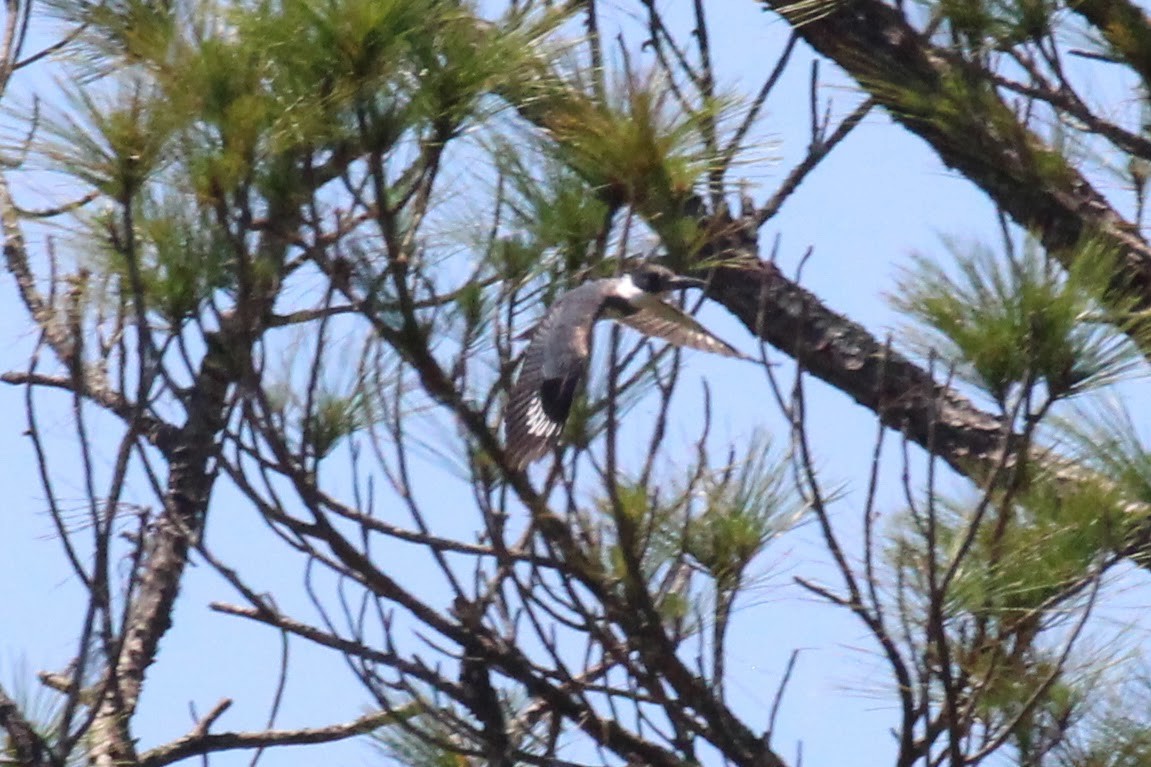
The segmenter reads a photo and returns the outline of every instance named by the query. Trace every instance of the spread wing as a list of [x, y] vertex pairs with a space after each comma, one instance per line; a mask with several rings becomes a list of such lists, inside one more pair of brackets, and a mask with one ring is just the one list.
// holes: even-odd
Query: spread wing
[[522, 468], [545, 455], [558, 440], [587, 367], [591, 328], [602, 302], [600, 292], [580, 287], [566, 294], [554, 304], [534, 330], [517, 378], [512, 388], [505, 415], [505, 433], [509, 460], [515, 468]]
[[743, 354], [711, 333], [693, 318], [676, 307], [653, 296], [644, 296], [638, 302], [643, 306], [637, 312], [615, 317], [616, 320], [646, 335], [663, 339], [675, 345], [731, 357], [746, 358]]

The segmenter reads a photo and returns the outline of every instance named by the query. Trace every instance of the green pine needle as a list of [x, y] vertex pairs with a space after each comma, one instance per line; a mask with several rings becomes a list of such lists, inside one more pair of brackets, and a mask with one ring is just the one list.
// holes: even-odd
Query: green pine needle
[[935, 332], [925, 345], [937, 349], [946, 361], [1002, 405], [1013, 391], [1043, 382], [1051, 399], [1071, 396], [1115, 381], [1134, 371], [1141, 356], [1124, 334], [1133, 328], [1135, 318], [1116, 309], [1105, 313], [1100, 305], [1115, 258], [1096, 243], [1083, 243], [1069, 272], [1041, 254], [1036, 244], [1028, 241], [1015, 258], [1002, 258], [982, 244], [966, 247], [950, 240], [947, 244], [957, 266], [954, 276], [937, 261], [920, 255], [900, 280], [894, 306]]
[[583, 178], [553, 155], [548, 154], [546, 148], [538, 142], [528, 143], [526, 150], [519, 144], [503, 138], [492, 142], [489, 150], [507, 185], [508, 226], [524, 233], [523, 246], [534, 252], [533, 260], [539, 261], [538, 254], [549, 249], [557, 249], [566, 260], [577, 264], [586, 261], [588, 243], [595, 241], [604, 225], [609, 207]]
[[764, 433], [752, 439], [748, 445], [747, 460], [710, 473], [704, 478], [701, 513], [692, 516], [686, 528], [684, 550], [713, 577], [720, 591], [732, 591], [742, 581], [746, 570], [772, 539], [793, 526], [808, 507], [795, 492], [787, 471], [788, 461], [771, 449], [770, 438]]
[[[594, 187], [601, 189], [610, 199], [633, 206], [648, 216], [656, 218], [679, 212], [699, 180], [719, 160], [708, 152], [702, 139], [706, 121], [719, 119], [726, 106], [721, 99], [687, 112], [675, 101], [667, 81], [657, 72], [641, 73], [626, 70], [610, 81], [602, 99], [568, 99], [565, 108], [549, 118], [549, 132], [558, 157]], [[577, 83], [569, 88], [572, 93], [585, 90]]]
[[181, 122], [179, 116], [166, 107], [159, 91], [140, 80], [131, 79], [108, 95], [98, 96], [90, 89], [72, 88], [67, 93], [71, 108], [67, 113], [44, 120], [47, 137], [43, 153], [50, 164], [89, 184], [99, 192], [121, 203], [132, 201], [148, 181], [165, 168], [168, 162], [170, 143]]
[[[1053, 423], [1055, 430], [1072, 446], [1074, 458], [1112, 483], [1117, 491], [1129, 502], [1151, 507], [1151, 450], [1139, 431], [1136, 419], [1124, 402], [1114, 397], [1077, 408], [1068, 415], [1059, 418]], [[1128, 524], [1134, 524], [1147, 513], [1132, 514], [1129, 509], [1125, 516], [1130, 518]]]

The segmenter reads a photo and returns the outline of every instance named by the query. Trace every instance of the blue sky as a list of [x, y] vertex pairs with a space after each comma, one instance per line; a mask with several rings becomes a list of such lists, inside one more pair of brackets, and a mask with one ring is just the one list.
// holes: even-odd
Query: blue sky
[[[779, 234], [781, 268], [791, 273], [807, 247], [815, 248], [802, 282], [832, 307], [882, 336], [899, 323], [882, 298], [911, 253], [941, 254], [941, 233], [997, 240], [993, 209], [981, 191], [941, 165], [925, 145], [876, 111], [820, 166], [762, 233], [765, 246]], [[743, 604], [730, 646], [729, 668], [739, 708], [754, 728], [764, 727], [773, 694], [792, 648], [805, 648], [782, 713], [775, 746], [784, 757], [792, 758], [801, 739], [804, 765], [879, 764], [893, 751], [887, 728], [894, 714], [886, 671], [860, 626], [841, 610], [814, 601], [790, 583], [797, 572], [830, 574], [810, 528], [776, 542], [763, 562], [764, 580]], [[234, 599], [228, 587], [204, 565], [189, 570], [175, 618], [176, 628], [165, 637], [136, 722], [144, 747], [175, 738], [190, 729], [189, 705], [204, 713], [224, 696], [237, 701], [217, 729], [259, 729], [275, 684], [279, 638], [265, 629], [211, 612], [208, 602]], [[79, 587], [67, 574], [58, 542], [53, 538], [34, 459], [23, 432], [23, 390], [0, 386], [0, 450], [7, 458], [2, 476], [7, 496], [0, 551], [0, 684], [40, 669], [60, 669], [72, 655]], [[299, 561], [286, 553], [240, 496], [225, 487], [216, 497], [207, 537], [222, 559], [246, 570], [257, 586], [276, 592], [280, 606], [305, 609]], [[742, 95], [756, 89], [784, 42], [790, 28], [751, 3], [731, 1], [712, 17], [713, 49], [722, 86]], [[801, 48], [760, 120], [761, 153], [771, 158], [736, 170], [753, 181], [752, 194], [761, 201], [806, 150], [808, 52]], [[291, 653], [293, 672], [279, 726], [319, 726], [358, 715], [368, 703], [337, 658], [293, 641]], [[875, 428], [872, 416], [840, 394], [813, 381], [810, 425], [821, 464], [857, 498], [864, 485]], [[758, 371], [729, 361], [689, 355], [687, 391], [705, 377], [712, 386], [719, 429], [737, 443], [748, 438], [757, 422], [779, 426]], [[0, 369], [22, 368], [34, 337], [9, 279], [0, 282]], [[265, 755], [265, 765], [366, 764], [379, 761], [366, 745], [347, 744], [282, 750]], [[54, 451], [69, 456], [74, 437], [65, 400], [45, 401], [45, 420]], [[446, 491], [437, 470], [423, 465], [415, 475], [416, 490], [447, 509], [468, 501], [463, 492]], [[748, 352], [755, 348], [743, 328], [717, 306], [706, 306], [700, 317], [721, 335]], [[826, 63], [823, 69], [836, 114], [846, 114], [862, 97]], [[416, 574], [427, 564], [396, 549], [395, 571]], [[898, 485], [886, 483], [885, 509], [897, 508]], [[854, 526], [849, 494], [842, 520], [846, 530]], [[248, 755], [216, 758], [220, 765], [247, 763]], [[78, 463], [70, 490], [83, 497]], [[51, 83], [24, 80], [22, 89], [52, 88]], [[686, 440], [692, 432], [688, 424], [674, 439]], [[632, 418], [654, 410], [641, 405]], [[112, 445], [99, 459], [110, 463]]]

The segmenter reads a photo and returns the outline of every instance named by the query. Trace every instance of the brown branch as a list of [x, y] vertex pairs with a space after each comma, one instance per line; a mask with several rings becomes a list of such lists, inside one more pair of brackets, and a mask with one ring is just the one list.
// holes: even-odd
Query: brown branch
[[375, 649], [365, 644], [333, 634], [264, 607], [248, 607], [218, 602], [209, 603], [209, 608], [221, 613], [249, 619], [292, 634], [321, 646], [335, 650], [345, 655], [393, 667], [404, 673], [415, 675], [425, 682], [436, 682], [441, 692], [453, 692], [438, 685], [439, 679], [432, 676], [422, 667], [411, 661], [406, 661], [393, 652]]
[[233, 702], [230, 698], [223, 698], [198, 722], [190, 734], [192, 736], [200, 736], [207, 735], [212, 725], [230, 708]]
[[6, 89], [20, 55], [20, 50], [23, 40], [22, 24], [26, 24], [27, 15], [31, 10], [26, 4], [23, 8], [20, 0], [6, 0], [5, 5], [6, 18], [4, 26], [3, 41], [0, 45], [0, 93], [4, 93]]
[[860, 325], [826, 307], [814, 295], [789, 279], [772, 263], [760, 262], [747, 266], [722, 267], [713, 274], [710, 295], [735, 314], [757, 337], [803, 362], [805, 370], [848, 395], [859, 404], [875, 412], [883, 425], [903, 433], [921, 447], [929, 447], [954, 469], [977, 480], [999, 460], [1005, 430], [999, 418], [980, 409], [953, 390], [936, 383], [926, 370], [886, 346]]
[[757, 223], [762, 224], [776, 215], [786, 201], [822, 160], [856, 127], [871, 110], [875, 103], [874, 98], [868, 98], [855, 107], [843, 120], [830, 135], [825, 138], [813, 135], [812, 142], [804, 159], [794, 167], [757, 214]]
[[1087, 131], [1104, 137], [1117, 148], [1134, 156], [1151, 160], [1151, 141], [1097, 116], [1065, 82], [1056, 87], [1035, 71], [1031, 69], [1028, 73], [1036, 84], [1024, 84], [994, 73], [989, 73], [991, 80], [998, 86], [1031, 99], [1041, 100], [1083, 124]]
[[[1005, 428], [1002, 418], [983, 410], [949, 386], [936, 382], [930, 372], [882, 343], [859, 324], [827, 307], [819, 298], [783, 274], [773, 263], [759, 259], [755, 212], [749, 207], [737, 221], [724, 213], [704, 223], [718, 233], [703, 254], [705, 264], [722, 255], [727, 262], [713, 270], [696, 270], [698, 275], [711, 277], [707, 295], [730, 310], [753, 335], [801, 362], [804, 370], [829, 384], [876, 414], [881, 424], [896, 431], [977, 484], [985, 484], [1014, 473], [1002, 471], [1017, 465], [1016, 446], [1031, 443], [1021, 435]], [[1029, 459], [1051, 471], [1058, 480], [1072, 483], [1109, 484], [1106, 479], [1079, 465], [1057, 462], [1050, 454], [1034, 454]], [[1151, 524], [1137, 525], [1115, 553], [1130, 558], [1138, 565], [1151, 570]], [[1141, 517], [1147, 512], [1143, 505], [1134, 501], [1127, 510]]]
[[[574, 693], [549, 682], [515, 645], [486, 632], [474, 646], [487, 663], [498, 667], [511, 678], [519, 682], [532, 697], [543, 702], [551, 710], [573, 722], [596, 742], [620, 755], [654, 767], [680, 767], [681, 762], [664, 749], [637, 736], [613, 720], [599, 717], [591, 707], [582, 703]], [[462, 702], [464, 697], [459, 687], [438, 676], [436, 672], [395, 655], [324, 632], [283, 615], [264, 610], [213, 602], [211, 608], [220, 612], [248, 618], [292, 633], [322, 645], [372, 661], [385, 664], [435, 687], [438, 691]], [[447, 635], [462, 636], [463, 628], [452, 622]]]
[[13, 71], [25, 68], [62, 50], [86, 32], [89, 24], [85, 22], [78, 25], [59, 40], [14, 63], [12, 67]]
[[68, 364], [74, 353], [74, 342], [65, 324], [56, 314], [54, 308], [39, 291], [30, 265], [18, 211], [11, 195], [6, 175], [0, 172], [0, 227], [3, 233], [3, 250], [7, 269], [13, 276], [22, 301], [47, 342], [62, 362]]
[[60, 389], [74, 394], [93, 403], [115, 415], [128, 424], [134, 421], [147, 440], [169, 458], [177, 442], [178, 428], [152, 416], [136, 412], [136, 407], [119, 393], [97, 383], [101, 379], [97, 374], [81, 376], [79, 381], [71, 377], [13, 371], [0, 374], [0, 381], [14, 385], [25, 385]]
[[756, 95], [751, 101], [750, 106], [739, 126], [735, 131], [723, 152], [722, 161], [722, 167], [726, 169], [730, 167], [738, 151], [743, 148], [743, 142], [753, 126], [764, 104], [782, 76], [790, 60], [799, 36], [793, 32], [789, 37], [787, 42], [776, 63]]
[[99, 197], [99, 192], [90, 192], [75, 200], [48, 208], [36, 209], [24, 209], [16, 206], [17, 213], [24, 218], [50, 218], [74, 211], [87, 205]]
[[334, 316], [361, 311], [360, 307], [348, 305], [342, 305], [308, 309], [304, 309], [291, 312], [287, 314], [276, 314], [269, 318], [267, 326], [276, 328], [309, 323], [318, 320]]
[[277, 746], [328, 743], [362, 735], [401, 721], [415, 713], [414, 706], [403, 710], [367, 714], [349, 722], [314, 728], [216, 733], [199, 732], [200, 727], [181, 738], [142, 754], [139, 760], [139, 767], [161, 767], [190, 757], [201, 756], [221, 751], [251, 749], [261, 749]]
[[1145, 88], [1151, 88], [1151, 21], [1140, 6], [1128, 0], [1075, 0], [1067, 5], [1079, 14], [1097, 29], [1116, 54], [1132, 68], [1142, 80]]
[[146, 671], [154, 661], [161, 637], [171, 628], [173, 608], [187, 563], [191, 541], [200, 535], [207, 513], [208, 500], [216, 476], [210, 465], [226, 413], [227, 391], [237, 376], [230, 362], [237, 349], [223, 344], [219, 334], [206, 334], [208, 349], [189, 393], [186, 424], [179, 430], [165, 490], [164, 506], [143, 543], [144, 553], [134, 598], [128, 607], [119, 651], [109, 671], [114, 683], [98, 709], [91, 728], [92, 751], [91, 762], [98, 767], [112, 767], [125, 761], [137, 761], [129, 728], [143, 685]]

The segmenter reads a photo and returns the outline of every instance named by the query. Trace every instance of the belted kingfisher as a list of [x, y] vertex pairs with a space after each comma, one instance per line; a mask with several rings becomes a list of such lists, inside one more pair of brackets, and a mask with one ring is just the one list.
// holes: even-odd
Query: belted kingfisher
[[531, 333], [531, 340], [524, 354], [518, 378], [512, 388], [505, 418], [508, 459], [518, 470], [543, 456], [557, 441], [588, 363], [592, 325], [600, 318], [614, 319], [649, 336], [661, 338], [673, 344], [727, 356], [743, 358], [741, 353], [712, 334], [690, 316], [660, 298], [672, 290], [705, 286], [703, 281], [677, 275], [665, 267], [655, 264], [644, 264], [623, 276], [586, 282], [559, 297]]

